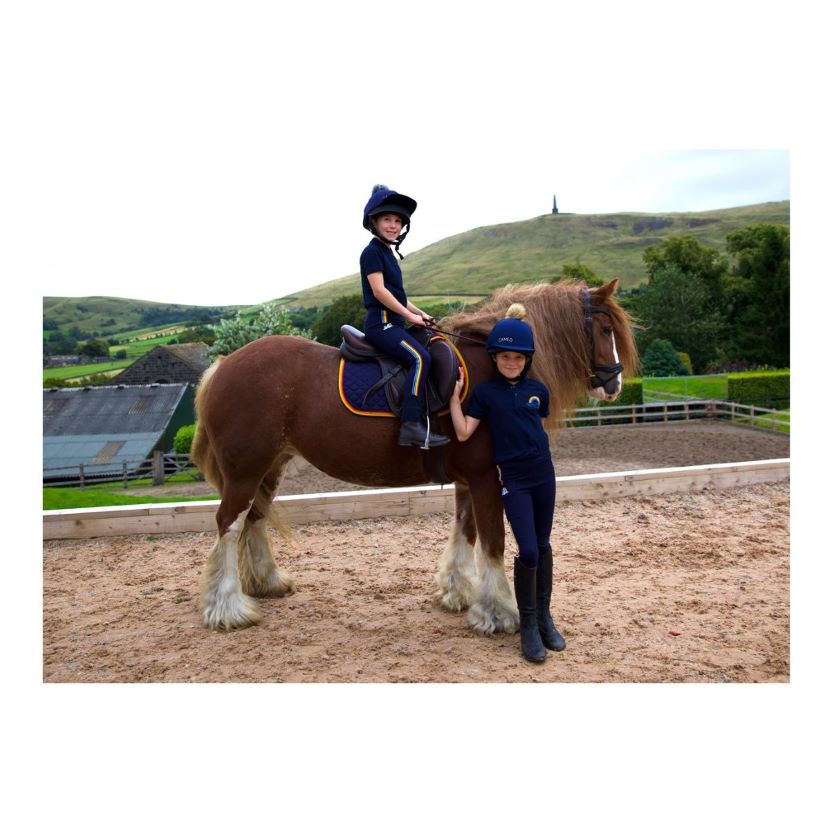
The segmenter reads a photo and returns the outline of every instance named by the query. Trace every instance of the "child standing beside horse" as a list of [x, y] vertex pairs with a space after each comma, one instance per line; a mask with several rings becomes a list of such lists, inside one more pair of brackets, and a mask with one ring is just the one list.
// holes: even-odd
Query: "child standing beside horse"
[[360, 256], [360, 270], [364, 305], [366, 309], [364, 332], [368, 342], [405, 365], [408, 373], [401, 413], [401, 427], [398, 440], [399, 445], [428, 449], [446, 444], [450, 439], [439, 434], [430, 434], [427, 410], [426, 386], [430, 368], [430, 357], [426, 348], [403, 326], [407, 323], [421, 328], [434, 323], [434, 319], [408, 300], [403, 283], [402, 271], [392, 251], [393, 246], [402, 260], [398, 249], [409, 231], [411, 216], [417, 205], [414, 199], [377, 184], [363, 211], [363, 227], [372, 233], [373, 237]]
[[487, 421], [491, 437], [494, 459], [498, 467], [504, 510], [518, 546], [518, 555], [514, 560], [514, 587], [520, 618], [521, 655], [530, 662], [541, 663], [546, 659], [546, 649], [562, 651], [566, 644], [550, 615], [552, 587], [552, 551], [550, 540], [555, 502], [556, 485], [548, 438], [542, 422], [549, 414], [550, 394], [544, 384], [527, 376], [535, 349], [532, 328], [524, 322], [525, 310], [521, 304], [512, 304], [505, 318], [495, 324], [487, 338], [486, 346], [499, 375], [475, 386], [466, 415], [462, 412], [460, 398], [464, 382], [461, 368], [450, 404], [450, 411], [457, 439], [463, 442], [470, 438], [483, 420]]

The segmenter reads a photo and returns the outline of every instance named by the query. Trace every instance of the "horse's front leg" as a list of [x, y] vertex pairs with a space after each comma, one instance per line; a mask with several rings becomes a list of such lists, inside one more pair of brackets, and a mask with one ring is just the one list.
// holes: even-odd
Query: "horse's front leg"
[[434, 597], [441, 606], [451, 611], [461, 611], [469, 608], [476, 600], [478, 593], [478, 578], [476, 572], [475, 557], [476, 529], [471, 495], [466, 485], [456, 481], [455, 488], [455, 516], [450, 536], [441, 558], [436, 578], [439, 588]]
[[481, 482], [471, 487], [471, 493], [476, 526], [479, 539], [479, 595], [468, 611], [468, 621], [472, 628], [482, 633], [507, 632], [511, 633], [518, 630], [519, 618], [517, 605], [505, 574], [504, 561], [505, 530], [498, 478], [494, 469], [492, 480]]

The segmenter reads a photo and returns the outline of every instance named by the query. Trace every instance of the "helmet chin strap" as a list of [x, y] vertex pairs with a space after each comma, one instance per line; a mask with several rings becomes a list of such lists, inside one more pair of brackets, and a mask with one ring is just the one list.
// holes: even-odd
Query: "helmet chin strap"
[[372, 230], [372, 234], [385, 244], [391, 245], [395, 248], [395, 252], [402, 261], [405, 257], [399, 252], [399, 247], [406, 237], [409, 231], [409, 223], [407, 223], [406, 227], [394, 242], [390, 243], [381, 237], [373, 220], [371, 223]]

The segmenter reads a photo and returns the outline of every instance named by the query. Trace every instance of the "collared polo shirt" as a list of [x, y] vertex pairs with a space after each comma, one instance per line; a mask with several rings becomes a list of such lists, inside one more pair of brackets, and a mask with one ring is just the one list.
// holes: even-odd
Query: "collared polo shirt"
[[467, 413], [470, 417], [487, 421], [492, 438], [495, 464], [546, 457], [550, 457], [549, 440], [541, 421], [542, 417], [548, 417], [550, 402], [548, 390], [542, 383], [534, 379], [525, 378], [514, 384], [501, 377], [483, 382], [475, 387]]
[[405, 308], [408, 301], [403, 285], [402, 271], [390, 248], [378, 239], [374, 237], [363, 251], [360, 258], [360, 268], [363, 297], [363, 303], [367, 310], [366, 326], [389, 322], [396, 325], [403, 325], [404, 317], [388, 309], [375, 298], [367, 278], [369, 274], [379, 272], [383, 274], [384, 285]]

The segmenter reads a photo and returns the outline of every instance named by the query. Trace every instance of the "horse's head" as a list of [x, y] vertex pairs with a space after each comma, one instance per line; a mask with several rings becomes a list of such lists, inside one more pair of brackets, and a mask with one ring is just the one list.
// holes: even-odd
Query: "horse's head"
[[489, 301], [470, 311], [461, 311], [446, 320], [445, 326], [461, 335], [483, 340], [513, 302], [523, 303], [527, 312], [526, 320], [533, 330], [536, 349], [532, 371], [551, 391], [551, 413], [553, 423], [563, 423], [565, 412], [585, 399], [586, 393], [596, 399], [614, 401], [621, 392], [623, 367], [627, 376], [637, 371], [638, 360], [631, 319], [614, 297], [620, 281], [614, 279], [599, 288], [586, 288], [584, 283], [568, 280], [530, 285], [508, 285], [496, 290]]
[[616, 400], [622, 390], [622, 372], [624, 367], [618, 350], [615, 330], [623, 334], [621, 310], [617, 303], [612, 298], [618, 287], [619, 279], [614, 280], [598, 288], [584, 288], [580, 290], [583, 312], [583, 319], [588, 345], [591, 375], [590, 373], [588, 395], [599, 400], [610, 401]]

